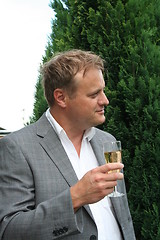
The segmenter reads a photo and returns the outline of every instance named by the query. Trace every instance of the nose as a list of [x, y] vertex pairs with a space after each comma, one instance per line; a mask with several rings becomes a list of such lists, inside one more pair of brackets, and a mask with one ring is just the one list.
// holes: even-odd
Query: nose
[[99, 104], [105, 106], [107, 106], [109, 103], [109, 101], [104, 92], [102, 92], [101, 98], [99, 100]]
[[105, 104], [106, 106], [109, 105], [109, 101], [107, 97], [105, 95]]

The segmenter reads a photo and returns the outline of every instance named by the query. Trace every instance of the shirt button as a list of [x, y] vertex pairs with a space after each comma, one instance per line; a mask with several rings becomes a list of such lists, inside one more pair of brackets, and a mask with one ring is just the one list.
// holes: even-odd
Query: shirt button
[[96, 240], [98, 238], [94, 235], [91, 235], [90, 238], [90, 240]]

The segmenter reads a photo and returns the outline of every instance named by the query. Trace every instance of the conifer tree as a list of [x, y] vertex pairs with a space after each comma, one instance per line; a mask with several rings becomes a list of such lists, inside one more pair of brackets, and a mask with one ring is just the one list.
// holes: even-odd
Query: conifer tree
[[123, 26], [123, 34], [122, 36], [123, 48], [119, 66], [119, 73], [117, 76], [117, 90], [114, 92], [114, 84], [110, 86], [111, 91], [110, 95], [111, 101], [107, 113], [110, 119], [107, 125], [107, 130], [110, 129], [118, 138], [122, 140], [123, 146], [123, 160], [125, 164], [125, 173], [129, 182], [128, 186], [128, 195], [133, 217], [138, 240], [146, 239], [151, 239], [156, 240], [160, 239], [160, 220], [159, 216], [160, 212], [160, 184], [159, 180], [160, 164], [159, 160], [160, 144], [160, 57], [159, 34], [159, 17], [158, 10], [160, 10], [160, 3], [157, 1], [147, 1], [131, 0], [126, 3], [125, 7], [126, 17]]

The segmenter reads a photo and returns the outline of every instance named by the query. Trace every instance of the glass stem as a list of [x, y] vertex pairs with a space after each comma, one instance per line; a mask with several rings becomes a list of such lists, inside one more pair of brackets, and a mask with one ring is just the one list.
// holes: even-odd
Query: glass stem
[[114, 192], [119, 192], [117, 190], [117, 186], [114, 187]]

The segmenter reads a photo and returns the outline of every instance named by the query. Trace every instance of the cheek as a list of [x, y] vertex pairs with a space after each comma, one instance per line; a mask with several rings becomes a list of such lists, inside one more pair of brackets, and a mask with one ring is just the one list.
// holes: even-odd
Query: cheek
[[93, 115], [96, 110], [98, 105], [97, 100], [98, 99], [84, 98], [79, 98], [78, 101], [75, 102], [74, 106], [76, 106], [77, 115], [78, 114], [82, 115], [85, 114], [87, 115], [92, 113]]

